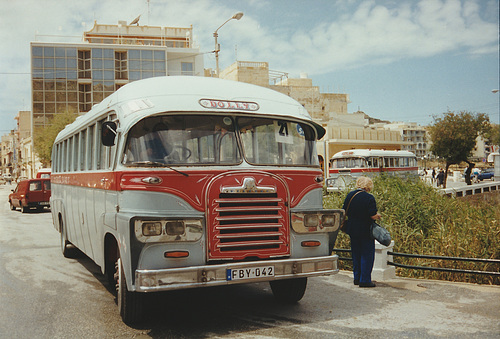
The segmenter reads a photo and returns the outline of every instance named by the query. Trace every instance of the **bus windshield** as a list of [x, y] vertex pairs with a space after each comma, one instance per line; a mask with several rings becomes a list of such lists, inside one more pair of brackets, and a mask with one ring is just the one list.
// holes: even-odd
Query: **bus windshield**
[[290, 121], [262, 118], [249, 118], [246, 117], [238, 119], [239, 130], [246, 160], [250, 163], [260, 165], [319, 165], [318, 159], [315, 146], [315, 135], [311, 126]]
[[278, 119], [198, 115], [164, 115], [146, 118], [140, 121], [129, 130], [122, 163], [127, 166], [198, 165], [208, 165], [212, 164], [233, 165], [241, 163], [243, 153], [247, 162], [256, 165], [285, 165], [292, 166], [301, 165], [318, 166], [318, 160], [315, 147], [315, 136], [313, 128], [308, 125]]

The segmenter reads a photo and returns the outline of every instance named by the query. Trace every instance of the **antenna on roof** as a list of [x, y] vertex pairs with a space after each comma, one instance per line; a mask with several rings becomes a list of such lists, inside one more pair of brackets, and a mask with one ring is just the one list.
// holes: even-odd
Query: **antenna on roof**
[[140, 14], [139, 16], [134, 19], [129, 25], [132, 25], [137, 24], [138, 27], [139, 24], [139, 20], [141, 16]]

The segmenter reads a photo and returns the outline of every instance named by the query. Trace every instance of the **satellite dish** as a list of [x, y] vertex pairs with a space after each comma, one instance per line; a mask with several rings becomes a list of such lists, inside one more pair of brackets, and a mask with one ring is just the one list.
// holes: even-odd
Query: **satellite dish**
[[139, 25], [138, 23], [141, 16], [140, 14], [139, 16], [134, 19], [129, 25], [131, 25], [135, 24]]

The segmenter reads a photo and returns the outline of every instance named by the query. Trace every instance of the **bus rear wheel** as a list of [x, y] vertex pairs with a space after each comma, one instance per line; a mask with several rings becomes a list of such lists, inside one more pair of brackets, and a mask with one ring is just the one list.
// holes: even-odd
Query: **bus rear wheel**
[[73, 258], [75, 255], [74, 248], [71, 247], [71, 243], [67, 240], [67, 237], [66, 230], [62, 221], [62, 220], [61, 216], [59, 219], [60, 227], [60, 239], [61, 251], [64, 257], [67, 258]]
[[142, 319], [143, 304], [144, 302], [142, 293], [128, 291], [122, 263], [119, 257], [116, 263], [116, 271], [115, 276], [117, 295], [117, 302], [121, 317], [124, 323], [129, 324], [139, 323]]
[[271, 289], [275, 298], [281, 302], [288, 303], [295, 303], [302, 299], [303, 295], [304, 296], [307, 285], [307, 277], [300, 278], [279, 280], [270, 281]]

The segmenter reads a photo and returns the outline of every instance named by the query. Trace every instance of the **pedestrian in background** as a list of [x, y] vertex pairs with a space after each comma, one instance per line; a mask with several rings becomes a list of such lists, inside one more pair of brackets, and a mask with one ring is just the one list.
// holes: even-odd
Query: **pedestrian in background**
[[442, 170], [441, 169], [437, 175], [437, 187], [441, 187], [439, 186], [444, 185], [444, 171]]
[[374, 240], [371, 236], [370, 227], [373, 221], [382, 218], [378, 212], [375, 199], [373, 195], [369, 193], [373, 188], [373, 183], [370, 178], [362, 176], [357, 179], [356, 184], [357, 189], [348, 193], [342, 208], [346, 211], [347, 222], [346, 220], [346, 233], [350, 236], [353, 265], [354, 284], [360, 287], [373, 287], [377, 286], [371, 281], [371, 274], [373, 267], [375, 255], [375, 244]]

